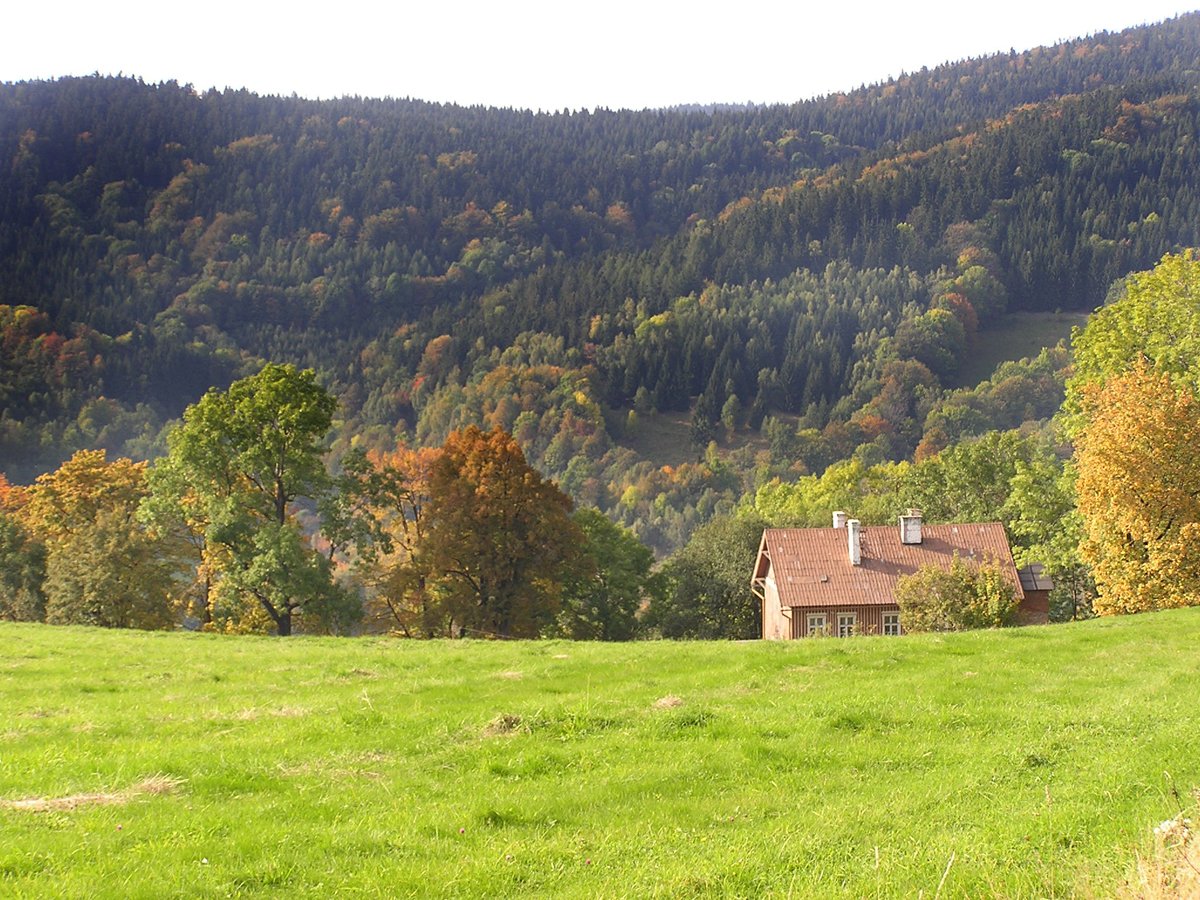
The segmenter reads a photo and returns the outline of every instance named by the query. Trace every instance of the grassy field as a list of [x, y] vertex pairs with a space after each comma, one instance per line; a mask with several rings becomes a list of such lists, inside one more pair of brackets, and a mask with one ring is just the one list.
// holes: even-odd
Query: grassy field
[[[706, 450], [691, 443], [691, 410], [685, 412], [653, 413], [642, 415], [635, 434], [624, 436], [618, 443], [631, 449], [658, 466], [667, 465], [674, 466], [703, 459]], [[744, 427], [729, 439], [722, 428], [718, 428], [717, 445], [723, 454], [749, 447], [753, 451], [767, 450], [770, 444], [764, 434]], [[800, 421], [797, 415], [773, 411], [772, 415], [794, 426]]]
[[386, 639], [240, 638], [0, 625], [0, 895], [21, 897], [402, 896], [680, 897], [685, 896], [1108, 896], [1151, 842], [1150, 827], [1180, 811], [1200, 779], [1200, 609], [1069, 625], [961, 635], [774, 643], [412, 643]]
[[977, 344], [964, 363], [956, 381], [958, 387], [972, 387], [991, 376], [999, 363], [1034, 357], [1045, 347], [1053, 347], [1060, 340], [1069, 341], [1073, 327], [1084, 327], [1088, 318], [1088, 313], [1065, 312], [1017, 313], [1011, 314], [979, 334]]

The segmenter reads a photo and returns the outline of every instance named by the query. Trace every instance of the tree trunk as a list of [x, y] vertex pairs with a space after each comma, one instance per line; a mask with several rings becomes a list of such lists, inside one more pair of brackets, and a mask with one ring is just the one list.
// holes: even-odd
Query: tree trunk
[[199, 617], [202, 629], [212, 624], [212, 605], [211, 601], [212, 581], [211, 576], [205, 567], [203, 578], [200, 611]]

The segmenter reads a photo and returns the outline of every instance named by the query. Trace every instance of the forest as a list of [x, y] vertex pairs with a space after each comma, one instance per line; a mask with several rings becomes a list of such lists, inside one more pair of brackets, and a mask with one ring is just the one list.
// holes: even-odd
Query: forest
[[[1134, 307], [1181, 297], [1179, 315], [1192, 317], [1189, 247], [1200, 245], [1200, 14], [1163, 23], [924, 69], [869, 87], [789, 105], [552, 113], [364, 98], [313, 101], [102, 76], [0, 85], [0, 487], [0, 553], [23, 586], [20, 617], [54, 617], [42, 583], [56, 563], [95, 557], [115, 532], [191, 542], [192, 556], [123, 547], [159, 559], [192, 559], [188, 613], [215, 627], [288, 630], [291, 601], [265, 596], [263, 526], [275, 528], [274, 564], [309, 573], [309, 591], [329, 602], [300, 627], [341, 631], [351, 607], [414, 635], [465, 627], [506, 634], [751, 636], [755, 612], [733, 601], [761, 524], [822, 524], [833, 503], [874, 522], [916, 505], [932, 520], [1001, 519], [1018, 554], [1055, 570], [1059, 616], [1088, 614], [1113, 571], [1086, 549], [1089, 421], [1119, 415], [1132, 395], [1181, 390], [1186, 363], [1145, 350], [1149, 369], [1098, 350], [1094, 327], [1026, 359], [1009, 359], [979, 384], [962, 383], [961, 371], [995, 327], [1015, 314]], [[401, 541], [416, 497], [452, 496], [455, 479], [435, 480], [436, 465], [486, 449], [544, 479], [583, 553], [554, 578], [553, 602], [531, 617], [499, 618], [478, 599], [496, 592], [421, 580], [454, 568], [445, 548], [418, 553]], [[320, 408], [302, 489], [282, 493], [248, 519], [231, 516], [234, 495], [210, 490], [202, 518], [166, 485], [188, 442], [188, 415], [282, 371], [303, 381]], [[44, 498], [75, 478], [100, 506], [113, 515], [109, 532], [84, 538], [54, 517]], [[612, 610], [589, 593], [606, 553], [634, 573]], [[1187, 318], [1134, 331], [1153, 346]], [[1180, 289], [1136, 285], [1148, 282], [1174, 271]], [[61, 565], [51, 582], [86, 593]], [[229, 597], [258, 596], [248, 612]]]

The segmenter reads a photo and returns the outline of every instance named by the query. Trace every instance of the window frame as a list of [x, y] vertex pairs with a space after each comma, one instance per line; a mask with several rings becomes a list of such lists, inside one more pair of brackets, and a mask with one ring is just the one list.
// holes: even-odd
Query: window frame
[[[886, 636], [901, 636], [900, 612], [882, 612], [881, 624], [882, 634]], [[894, 622], [889, 623], [888, 618], [894, 619]], [[894, 627], [893, 631], [888, 629]]]
[[[857, 612], [841, 612], [836, 614], [837, 623], [836, 630], [836, 634], [838, 638], [852, 637], [857, 633], [858, 617]], [[844, 619], [849, 622], [843, 622]]]
[[[825, 613], [808, 613], [806, 616], [806, 636], [827, 635], [829, 632], [829, 628], [828, 615]], [[820, 620], [820, 625], [814, 628], [814, 620]]]

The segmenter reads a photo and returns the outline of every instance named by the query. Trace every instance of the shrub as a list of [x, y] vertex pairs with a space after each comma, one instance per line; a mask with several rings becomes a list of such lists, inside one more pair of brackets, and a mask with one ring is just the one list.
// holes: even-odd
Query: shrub
[[933, 565], [922, 566], [916, 573], [899, 579], [896, 595], [900, 610], [902, 627], [908, 632], [951, 631], [1014, 625], [1020, 596], [995, 562], [974, 565], [956, 555], [948, 569]]

